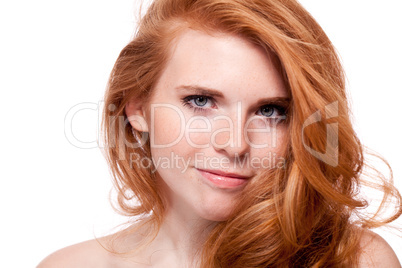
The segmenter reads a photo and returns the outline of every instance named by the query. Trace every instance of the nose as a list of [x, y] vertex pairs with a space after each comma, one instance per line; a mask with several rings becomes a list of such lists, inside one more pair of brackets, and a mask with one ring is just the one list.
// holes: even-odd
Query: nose
[[245, 137], [246, 133], [244, 133], [245, 129], [245, 118], [240, 114], [235, 112], [230, 115], [222, 115], [218, 116], [213, 119], [213, 130], [211, 138], [211, 143], [216, 151], [225, 153], [227, 157], [231, 158], [244, 156], [248, 153], [250, 147], [248, 142]]

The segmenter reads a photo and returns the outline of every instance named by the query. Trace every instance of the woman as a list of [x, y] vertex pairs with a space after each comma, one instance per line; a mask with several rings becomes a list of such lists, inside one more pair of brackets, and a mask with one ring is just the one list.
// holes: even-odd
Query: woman
[[[314, 19], [295, 1], [263, 0], [156, 0], [141, 21], [136, 37], [122, 51], [112, 72], [105, 100], [104, 127], [107, 158], [115, 178], [120, 208], [124, 213], [137, 219], [130, 227], [114, 235], [68, 247], [49, 256], [38, 267], [334, 267], [401, 267], [394, 253], [385, 240], [367, 230], [391, 222], [401, 215], [401, 196], [393, 186], [380, 176], [377, 184], [370, 184], [384, 192], [384, 201], [373, 218], [363, 213], [368, 203], [358, 195], [363, 179], [363, 150], [350, 122], [342, 67], [331, 43]], [[396, 205], [392, 215], [381, 216], [386, 200]]]

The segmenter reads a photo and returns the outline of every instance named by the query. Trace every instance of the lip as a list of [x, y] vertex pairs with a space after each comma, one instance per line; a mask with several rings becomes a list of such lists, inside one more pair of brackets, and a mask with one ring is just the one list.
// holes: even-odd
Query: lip
[[219, 188], [226, 189], [238, 188], [239, 187], [247, 183], [248, 181], [251, 177], [249, 176], [242, 175], [233, 173], [225, 172], [218, 170], [207, 170], [197, 169], [201, 175], [215, 186]]

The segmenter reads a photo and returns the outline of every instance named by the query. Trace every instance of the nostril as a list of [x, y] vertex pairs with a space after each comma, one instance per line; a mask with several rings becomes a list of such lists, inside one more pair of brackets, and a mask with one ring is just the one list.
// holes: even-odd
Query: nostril
[[[221, 139], [212, 139], [211, 143], [215, 150], [221, 152], [223, 151], [228, 157], [233, 158], [235, 157], [242, 158], [249, 152], [249, 144], [243, 139], [241, 139], [237, 141], [232, 137], [231, 139], [227, 139], [227, 137], [224, 141]], [[217, 134], [216, 137], [218, 136]]]

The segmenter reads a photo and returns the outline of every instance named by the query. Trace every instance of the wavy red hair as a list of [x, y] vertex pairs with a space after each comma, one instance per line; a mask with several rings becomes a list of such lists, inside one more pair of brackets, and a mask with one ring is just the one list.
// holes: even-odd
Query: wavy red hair
[[[288, 142], [286, 146], [286, 165], [284, 169], [267, 170], [246, 187], [232, 217], [214, 227], [202, 250], [202, 267], [352, 267], [357, 265], [359, 254], [359, 240], [363, 229], [381, 226], [394, 220], [402, 214], [401, 196], [390, 180], [379, 174], [377, 182], [371, 185], [383, 193], [383, 201], [375, 214], [368, 216], [364, 212], [368, 202], [359, 196], [365, 163], [363, 148], [351, 124], [349, 107], [345, 89], [345, 76], [335, 49], [323, 30], [311, 16], [296, 0], [155, 0], [141, 20], [135, 37], [121, 52], [113, 69], [106, 94], [103, 126], [105, 135], [106, 154], [118, 192], [118, 204], [125, 215], [136, 216], [149, 213], [156, 232], [163, 221], [164, 205], [152, 173], [147, 169], [130, 166], [130, 154], [137, 153], [145, 157], [150, 157], [149, 140], [144, 144], [143, 149], [136, 147], [135, 135], [141, 137], [147, 133], [138, 133], [130, 127], [124, 109], [129, 100], [135, 98], [146, 102], [152, 94], [153, 88], [169, 57], [169, 47], [183, 29], [191, 28], [213, 33], [217, 31], [240, 36], [276, 55], [278, 64], [291, 96]], [[320, 121], [305, 127], [306, 120], [317, 112], [323, 115], [336, 113], [336, 117]], [[380, 217], [387, 201], [394, 203], [395, 210], [386, 216]], [[328, 144], [327, 136], [328, 130], [337, 133], [337, 144]], [[334, 152], [323, 158], [311, 153], [312, 151], [320, 153]]]

